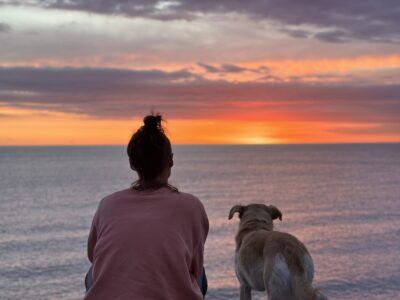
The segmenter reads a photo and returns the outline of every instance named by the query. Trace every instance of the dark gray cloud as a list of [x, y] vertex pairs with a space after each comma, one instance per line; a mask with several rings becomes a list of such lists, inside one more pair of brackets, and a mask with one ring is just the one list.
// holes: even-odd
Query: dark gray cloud
[[[32, 2], [41, 7], [84, 11], [103, 14], [116, 14], [131, 17], [140, 17], [164, 20], [189, 19], [198, 18], [205, 14], [213, 14], [236, 13], [246, 15], [256, 20], [266, 20], [273, 21], [282, 26], [282, 31], [299, 38], [311, 37], [330, 42], [344, 42], [352, 40], [365, 40], [375, 42], [387, 42], [392, 43], [400, 41], [400, 0], [334, 0], [321, 0], [317, 1], [303, 0], [254, 0], [242, 1], [220, 0], [182, 0], [170, 1], [148, 0], [56, 0], [37, 0]], [[25, 1], [17, 0], [8, 0], [1, 3], [23, 5]], [[300, 28], [305, 26], [312, 26], [315, 30]]]
[[271, 69], [266, 66], [262, 66], [255, 68], [245, 68], [232, 64], [221, 64], [219, 67], [204, 63], [200, 62], [196, 64], [203, 68], [206, 72], [211, 73], [235, 73], [250, 72], [262, 74], [268, 73], [266, 74], [269, 74]]
[[343, 82], [347, 81], [348, 82], [350, 81], [354, 83], [361, 82], [362, 82], [361, 79], [360, 79], [355, 76], [351, 74], [346, 74], [326, 73], [312, 73], [314, 74], [309, 74], [301, 76], [289, 76], [287, 79], [294, 82], [302, 82], [305, 80], [317, 80], [322, 81], [320, 80], [330, 81], [334, 80], [338, 82]]
[[308, 32], [310, 31], [300, 29], [296, 29], [284, 28], [280, 30], [284, 33], [285, 33], [290, 36], [296, 38], [308, 38], [313, 35]]
[[231, 73], [239, 73], [250, 70], [251, 69], [241, 67], [231, 64], [224, 64], [220, 66], [222, 67], [221, 68], [222, 72]]
[[8, 68], [0, 67], [0, 89], [9, 88], [23, 88], [34, 92], [39, 91], [45, 86], [50, 91], [54, 90], [58, 92], [63, 91], [65, 88], [67, 91], [74, 90], [81, 93], [94, 88], [102, 90], [103, 86], [97, 84], [101, 83], [106, 84], [106, 88], [112, 87], [114, 91], [119, 88], [125, 88], [127, 84], [144, 85], [153, 85], [168, 84], [176, 81], [200, 79], [200, 77], [184, 69], [172, 72], [166, 72], [158, 70], [135, 70], [102, 68], [45, 68], [23, 67]]
[[202, 62], [198, 63], [198, 65], [204, 69], [206, 71], [210, 73], [217, 73], [221, 72], [221, 69], [205, 63], [200, 63]]
[[[288, 83], [281, 82], [257, 83], [232, 83], [224, 81], [210, 81], [184, 70], [174, 72], [109, 69], [65, 68], [0, 68], [0, 104], [16, 107], [42, 109], [83, 114], [97, 117], [124, 118], [144, 115], [152, 109], [160, 111], [170, 118], [197, 118], [231, 114], [239, 117], [253, 112], [257, 115], [268, 116], [269, 120], [281, 118], [282, 114], [297, 120], [315, 121], [400, 123], [400, 85], [362, 86], [322, 84]], [[257, 108], [246, 107], [246, 103], [254, 103], [258, 103]]]
[[11, 26], [9, 24], [2, 22], [0, 22], [0, 33], [7, 33], [11, 32]]
[[348, 41], [348, 37], [346, 31], [342, 30], [330, 30], [328, 31], [322, 32], [314, 34], [314, 37], [323, 41], [337, 43], [344, 42]]

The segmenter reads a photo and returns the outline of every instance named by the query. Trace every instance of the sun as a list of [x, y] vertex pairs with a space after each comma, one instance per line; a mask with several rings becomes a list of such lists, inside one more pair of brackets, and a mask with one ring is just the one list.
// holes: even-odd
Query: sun
[[276, 142], [274, 139], [263, 136], [247, 136], [245, 137], [241, 137], [240, 139], [240, 143], [243, 144], [275, 144]]

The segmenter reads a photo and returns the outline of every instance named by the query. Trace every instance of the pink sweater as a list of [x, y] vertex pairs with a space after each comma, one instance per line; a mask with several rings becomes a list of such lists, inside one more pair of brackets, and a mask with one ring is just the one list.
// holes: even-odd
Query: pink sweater
[[132, 189], [126, 189], [108, 196], [101, 201], [94, 217], [88, 241], [88, 258], [93, 264], [93, 284], [84, 299], [89, 300], [120, 300], [124, 299], [153, 300], [199, 300], [203, 299], [201, 292], [197, 284], [196, 280], [201, 274], [203, 263], [203, 250], [209, 227], [207, 215], [201, 202], [195, 197], [189, 194], [173, 192], [167, 188], [151, 191], [136, 191]]

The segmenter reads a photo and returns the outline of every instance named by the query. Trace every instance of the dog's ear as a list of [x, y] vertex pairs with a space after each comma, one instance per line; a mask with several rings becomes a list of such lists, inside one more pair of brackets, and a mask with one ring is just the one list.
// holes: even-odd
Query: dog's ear
[[282, 214], [280, 210], [276, 207], [272, 205], [269, 205], [268, 208], [270, 214], [272, 218], [272, 220], [278, 219], [278, 217], [281, 222], [282, 220]]
[[244, 206], [240, 205], [236, 205], [232, 207], [229, 213], [229, 217], [228, 218], [229, 220], [232, 219], [232, 218], [235, 213], [239, 213], [239, 217], [240, 219], [244, 209]]

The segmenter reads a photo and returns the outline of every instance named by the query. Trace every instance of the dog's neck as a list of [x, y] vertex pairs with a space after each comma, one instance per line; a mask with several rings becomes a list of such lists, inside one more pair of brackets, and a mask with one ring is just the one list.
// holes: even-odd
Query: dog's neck
[[249, 220], [239, 225], [239, 230], [237, 234], [235, 239], [236, 241], [236, 245], [237, 249], [240, 248], [243, 239], [246, 234], [259, 230], [272, 231], [273, 229], [273, 223], [269, 224], [263, 221], [258, 220], [254, 219], [256, 220]]

